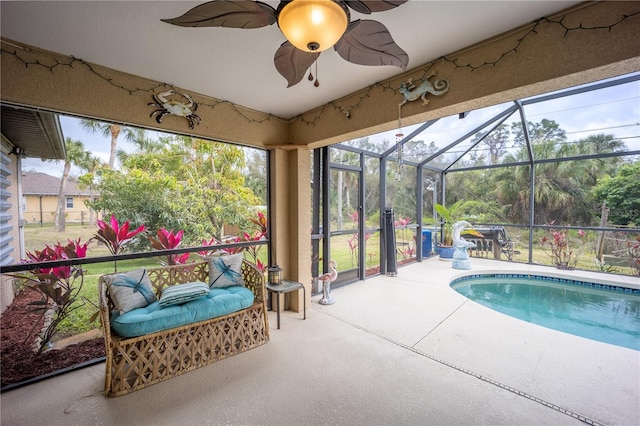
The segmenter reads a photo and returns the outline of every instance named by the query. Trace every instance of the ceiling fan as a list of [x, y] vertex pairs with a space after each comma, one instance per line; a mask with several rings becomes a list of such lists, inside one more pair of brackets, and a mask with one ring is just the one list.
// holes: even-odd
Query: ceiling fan
[[[259, 28], [277, 23], [287, 40], [277, 50], [274, 57], [274, 63], [277, 70], [288, 81], [288, 88], [300, 82], [310, 67], [318, 58], [321, 52], [333, 46], [335, 51], [344, 59], [352, 63], [371, 66], [394, 65], [406, 70], [409, 59], [407, 53], [396, 44], [388, 30], [382, 23], [372, 20], [357, 20], [350, 22], [349, 8], [363, 14], [386, 11], [405, 4], [408, 0], [295, 0], [281, 1], [277, 9], [263, 2], [250, 0], [214, 0], [195, 7], [178, 17], [171, 19], [162, 19], [163, 22], [185, 27], [225, 27], [249, 29]], [[314, 79], [310, 72], [309, 79]], [[317, 79], [314, 86], [318, 86]]]

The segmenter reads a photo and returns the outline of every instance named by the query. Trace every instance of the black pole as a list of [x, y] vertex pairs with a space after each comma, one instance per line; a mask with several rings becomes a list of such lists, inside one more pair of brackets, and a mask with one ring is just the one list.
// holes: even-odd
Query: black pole
[[394, 223], [394, 212], [392, 207], [386, 207], [384, 213], [384, 238], [386, 257], [386, 266], [387, 264], [386, 272], [387, 276], [397, 276], [396, 242], [395, 228]]

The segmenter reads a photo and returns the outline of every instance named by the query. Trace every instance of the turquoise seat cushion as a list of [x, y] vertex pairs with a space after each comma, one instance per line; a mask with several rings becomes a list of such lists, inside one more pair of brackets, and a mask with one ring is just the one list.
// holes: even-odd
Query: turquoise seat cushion
[[123, 314], [113, 312], [111, 320], [111, 328], [119, 335], [123, 337], [135, 337], [225, 315], [250, 307], [254, 301], [254, 294], [244, 286], [231, 286], [226, 288], [212, 288], [207, 295], [181, 305], [174, 305], [162, 308], [157, 301], [144, 307], [137, 308]]

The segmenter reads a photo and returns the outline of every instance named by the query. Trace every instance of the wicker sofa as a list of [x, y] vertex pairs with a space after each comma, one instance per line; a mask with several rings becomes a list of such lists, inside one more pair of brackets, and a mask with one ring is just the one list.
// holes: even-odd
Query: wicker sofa
[[[253, 304], [247, 308], [225, 315], [136, 337], [121, 337], [111, 327], [111, 321], [115, 306], [108, 290], [106, 275], [99, 280], [100, 316], [104, 335], [106, 356], [105, 391], [106, 396], [119, 396], [135, 391], [266, 343], [269, 339], [268, 320], [266, 309], [264, 275], [248, 261], [242, 261], [241, 272], [246, 287], [252, 291], [254, 296]], [[208, 262], [200, 262], [184, 265], [167, 266], [146, 270], [155, 293], [159, 298], [164, 287], [195, 281], [208, 282]]]

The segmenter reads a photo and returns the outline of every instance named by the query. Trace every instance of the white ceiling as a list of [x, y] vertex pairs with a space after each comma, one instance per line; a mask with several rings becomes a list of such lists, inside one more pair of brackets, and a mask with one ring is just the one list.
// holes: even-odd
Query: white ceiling
[[[163, 23], [159, 19], [176, 17], [202, 2], [179, 1], [1, 1], [0, 6], [0, 36], [132, 74], [175, 85], [180, 88], [286, 118], [291, 117], [403, 72], [400, 68], [390, 66], [374, 67], [356, 65], [345, 61], [332, 49], [323, 52], [318, 60], [320, 88], [305, 79], [288, 89], [286, 80], [279, 75], [273, 64], [274, 53], [285, 40], [277, 25], [256, 29], [208, 28], [183, 28]], [[573, 1], [432, 1], [411, 0], [396, 9], [367, 16], [351, 11], [351, 19], [375, 19], [385, 24], [395, 40], [409, 55], [409, 70], [467, 46], [544, 16], [548, 16], [579, 2]], [[275, 8], [279, 1], [265, 1]]]

